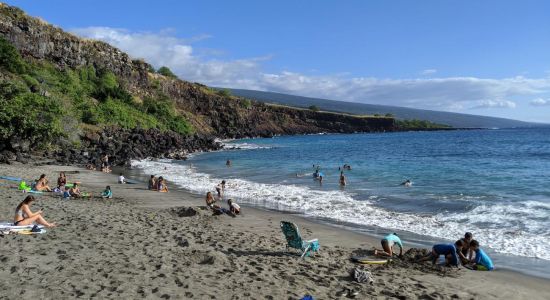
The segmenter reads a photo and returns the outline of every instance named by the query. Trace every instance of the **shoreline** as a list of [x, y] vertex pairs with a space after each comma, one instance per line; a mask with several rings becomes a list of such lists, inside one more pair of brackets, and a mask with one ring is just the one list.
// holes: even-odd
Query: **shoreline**
[[[397, 232], [406, 245], [405, 250], [412, 247], [429, 249], [433, 244], [440, 243], [452, 243], [452, 241], [438, 238], [426, 235], [422, 235], [402, 230], [398, 230], [385, 228], [348, 223], [327, 218], [320, 218], [312, 216], [308, 216], [298, 212], [276, 210], [271, 208], [252, 205], [248, 203], [238, 203], [248, 210], [277, 214], [283, 216], [293, 216], [302, 221], [328, 226], [333, 229], [343, 232], [350, 232], [357, 234], [378, 247], [380, 239], [391, 231]], [[543, 266], [537, 266], [541, 263], [540, 259], [528, 257], [523, 257], [500, 253], [493, 253], [492, 257], [498, 269], [513, 273], [517, 273], [535, 278], [550, 280], [550, 273], [543, 273], [544, 266], [550, 262], [543, 260]], [[141, 169], [118, 167], [113, 170], [113, 173], [117, 174], [121, 171], [134, 177], [140, 180], [145, 184], [148, 176]], [[196, 198], [200, 202], [204, 202], [203, 196], [185, 188], [177, 187], [177, 191], [185, 194], [192, 198]], [[527, 267], [525, 266], [536, 268], [534, 271], [516, 268]], [[504, 265], [499, 264], [507, 258], [511, 258], [514, 262], [506, 261]], [[176, 186], [174, 182], [169, 182], [171, 186]], [[496, 263], [493, 254], [497, 258]]]
[[[336, 298], [335, 293], [343, 287], [351, 287], [359, 291], [363, 298], [476, 298], [543, 299], [550, 291], [549, 280], [506, 270], [479, 272], [461, 270], [441, 273], [419, 265], [368, 266], [376, 280], [373, 286], [351, 282], [347, 274], [350, 269], [357, 266], [349, 261], [350, 254], [380, 244], [378, 239], [313, 221], [298, 215], [243, 207], [243, 217], [213, 216], [199, 210], [205, 204], [203, 198], [178, 189], [172, 189], [168, 194], [155, 193], [138, 184], [116, 185], [116, 175], [63, 166], [48, 166], [0, 165], [0, 174], [33, 179], [42, 172], [48, 174], [52, 183], [55, 172], [62, 170], [80, 171], [78, 174], [68, 174], [69, 181], [83, 181], [83, 189], [96, 193], [109, 183], [116, 198], [109, 200], [74, 200], [66, 201], [46, 195], [41, 196], [36, 207], [45, 207], [46, 219], [59, 223], [59, 227], [38, 236], [12, 235], [3, 237], [0, 247], [3, 266], [0, 270], [0, 286], [8, 297], [28, 298], [32, 296], [67, 297], [82, 295], [87, 298], [94, 295], [104, 298], [131, 298], [144, 297], [240, 299], [253, 298], [277, 299], [284, 298], [298, 299], [308, 293], [319, 299]], [[304, 260], [282, 253], [285, 243], [278, 224], [283, 219], [295, 222], [305, 238], [319, 238], [322, 250], [315, 257]], [[12, 214], [13, 206], [22, 200], [24, 194], [5, 186], [3, 181], [2, 189], [6, 198], [0, 209], [4, 219]], [[186, 207], [199, 208], [198, 215], [193, 217], [176, 217], [171, 207]], [[219, 287], [235, 287], [220, 295]]]

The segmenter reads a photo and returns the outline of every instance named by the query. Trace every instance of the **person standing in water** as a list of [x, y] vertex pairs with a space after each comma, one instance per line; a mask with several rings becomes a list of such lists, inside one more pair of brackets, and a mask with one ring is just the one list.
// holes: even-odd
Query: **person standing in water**
[[340, 186], [346, 186], [346, 178], [343, 171], [341, 171], [339, 182], [340, 182]]
[[218, 197], [220, 200], [223, 196], [225, 188], [225, 184], [226, 184], [225, 180], [221, 180], [223, 181], [215, 187], [216, 191], [218, 195]]
[[231, 160], [227, 159], [226, 164], [227, 167], [230, 167], [232, 163]]

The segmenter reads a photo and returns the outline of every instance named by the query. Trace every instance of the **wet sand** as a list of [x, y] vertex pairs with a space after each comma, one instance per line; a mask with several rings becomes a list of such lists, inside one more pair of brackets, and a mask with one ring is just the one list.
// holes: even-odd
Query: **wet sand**
[[[94, 199], [62, 200], [58, 195], [42, 194], [30, 209], [44, 208], [45, 219], [58, 223], [59, 227], [48, 230], [46, 234], [30, 235], [10, 234], [0, 238], [0, 299], [102, 298], [133, 299], [138, 298], [193, 299], [299, 299], [309, 293], [316, 299], [346, 299], [335, 294], [345, 287], [359, 291], [358, 299], [545, 299], [550, 292], [549, 280], [533, 277], [510, 271], [478, 272], [466, 270], [433, 268], [430, 263], [422, 264], [411, 263], [407, 256], [388, 265], [367, 265], [359, 267], [372, 271], [374, 284], [354, 283], [348, 272], [358, 266], [349, 260], [351, 253], [364, 253], [379, 245], [379, 240], [364, 235], [313, 222], [296, 215], [244, 208], [243, 215], [235, 218], [226, 215], [214, 216], [204, 208], [204, 198], [176, 190], [166, 193], [147, 192], [145, 185], [129, 184], [117, 185], [117, 176], [73, 167], [17, 165], [0, 165], [0, 174], [32, 179], [45, 172], [52, 183], [56, 181], [58, 171], [79, 171], [68, 175], [69, 181], [83, 181], [82, 190], [99, 194], [106, 185], [112, 185], [114, 199]], [[315, 256], [302, 260], [294, 253], [285, 252], [285, 241], [279, 227], [281, 219], [296, 222], [305, 238], [319, 238], [322, 250]], [[0, 222], [12, 221], [14, 208], [27, 195], [14, 189], [15, 182], [0, 180], [2, 199], [0, 203]]]

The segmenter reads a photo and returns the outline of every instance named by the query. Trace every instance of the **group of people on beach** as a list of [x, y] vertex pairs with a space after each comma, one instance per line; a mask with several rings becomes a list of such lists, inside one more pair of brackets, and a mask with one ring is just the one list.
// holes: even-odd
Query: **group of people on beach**
[[148, 183], [148, 189], [153, 191], [162, 192], [169, 192], [168, 187], [165, 180], [162, 175], [157, 178], [155, 175], [151, 175], [149, 180]]
[[[442, 255], [444, 258], [444, 264], [447, 266], [457, 266], [462, 265], [469, 269], [475, 270], [490, 271], [494, 269], [493, 263], [489, 256], [481, 249], [478, 241], [473, 239], [473, 234], [467, 231], [464, 236], [452, 244], [437, 244], [432, 247], [431, 252], [427, 255], [416, 260], [420, 262], [431, 260], [434, 265]], [[394, 246], [399, 247], [399, 257], [403, 257], [403, 244], [397, 233], [392, 233], [385, 236], [381, 241], [382, 249], [375, 249], [374, 253], [376, 256], [389, 257], [394, 257]]]
[[217, 204], [218, 203], [222, 203], [225, 191], [226, 185], [226, 181], [222, 180], [219, 184], [215, 186], [216, 198], [211, 191], [207, 192], [205, 200], [207, 208], [211, 209], [214, 214], [227, 214], [234, 217], [241, 213], [241, 209], [239, 205], [231, 199], [228, 199], [227, 202], [228, 207], [227, 209]]

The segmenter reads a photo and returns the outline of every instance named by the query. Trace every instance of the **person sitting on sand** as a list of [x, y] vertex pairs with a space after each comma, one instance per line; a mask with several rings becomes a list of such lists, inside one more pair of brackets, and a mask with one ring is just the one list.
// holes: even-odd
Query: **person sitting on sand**
[[110, 199], [111, 197], [112, 199], [112, 193], [111, 188], [110, 186], [106, 186], [105, 190], [102, 192], [101, 197], [105, 199], [106, 198]]
[[119, 177], [118, 178], [118, 183], [121, 184], [125, 184], [126, 182], [126, 180], [123, 174], [124, 173], [120, 173]]
[[79, 188], [78, 183], [75, 182], [71, 188], [69, 190], [69, 195], [72, 197], [77, 197], [75, 198], [82, 197], [82, 193]]
[[459, 258], [457, 252], [461, 251], [463, 244], [462, 240], [458, 240], [453, 244], [437, 244], [432, 247], [430, 254], [425, 257], [418, 260], [419, 262], [426, 261], [431, 259], [434, 265], [441, 254], [445, 256], [445, 263], [448, 267], [449, 265], [458, 267], [459, 263]]
[[50, 192], [52, 191], [50, 187], [47, 185], [48, 181], [45, 174], [42, 174], [38, 180], [35, 186], [35, 190], [38, 191], [45, 191]]
[[90, 170], [95, 171], [96, 169], [96, 167], [91, 163], [87, 163], [89, 164], [86, 164], [85, 168], [88, 170]]
[[219, 200], [220, 199], [222, 198], [225, 188], [225, 184], [226, 184], [225, 180], [221, 180], [223, 181], [215, 187]]
[[236, 215], [240, 214], [240, 206], [231, 199], [228, 199], [228, 204], [230, 212]]
[[159, 177], [157, 184], [157, 191], [160, 192], [168, 192], [168, 188], [163, 177]]
[[224, 214], [224, 213], [232, 216], [235, 217], [235, 214], [231, 212], [231, 211], [221, 207], [219, 205], [215, 204], [216, 200], [215, 200], [213, 195], [212, 192], [207, 192], [205, 201], [208, 208], [212, 209], [212, 210], [215, 215]]
[[43, 211], [40, 210], [34, 213], [30, 210], [30, 206], [35, 199], [35, 196], [29, 195], [15, 208], [14, 225], [17, 226], [31, 225], [35, 222], [46, 227], [54, 227], [57, 225], [54, 223], [49, 223], [44, 219], [42, 215]]
[[399, 246], [400, 250], [399, 257], [402, 257], [403, 253], [403, 246], [402, 242], [396, 233], [392, 233], [387, 235], [381, 240], [382, 250], [375, 249], [374, 255], [380, 256], [384, 256], [393, 257], [394, 252], [393, 250], [393, 246], [395, 245]]
[[66, 176], [64, 172], [60, 172], [59, 176], [57, 180], [57, 187], [62, 190], [64, 189], [67, 182], [67, 180]]
[[339, 182], [340, 182], [340, 186], [346, 186], [346, 178], [343, 171], [341, 171]]
[[485, 271], [490, 271], [494, 269], [494, 266], [492, 261], [488, 255], [479, 247], [479, 242], [475, 240], [471, 240], [470, 244], [470, 248], [475, 254], [475, 259], [471, 260], [471, 264], [467, 264], [469, 265], [465, 266], [474, 270]]
[[157, 181], [155, 176], [153, 175], [152, 174], [148, 182], [148, 189], [151, 190], [158, 188], [156, 186], [156, 181]]
[[458, 253], [463, 264], [469, 263], [473, 255], [473, 252], [471, 248], [470, 250], [470, 244], [472, 240], [473, 236], [471, 232], [466, 232], [464, 236], [461, 240], [463, 242], [463, 246], [460, 252]]

